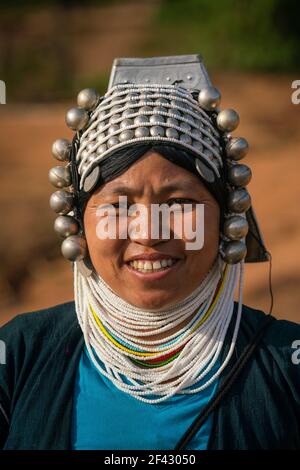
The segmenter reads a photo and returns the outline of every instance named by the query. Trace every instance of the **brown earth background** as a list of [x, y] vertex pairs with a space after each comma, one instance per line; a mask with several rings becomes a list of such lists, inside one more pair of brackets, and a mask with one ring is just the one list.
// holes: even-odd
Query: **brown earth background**
[[[52, 189], [48, 181], [48, 169], [56, 164], [51, 154], [51, 144], [58, 137], [71, 138], [73, 134], [64, 124], [65, 111], [75, 103], [76, 93], [73, 100], [39, 101], [16, 99], [11, 103], [7, 84], [7, 104], [0, 106], [0, 157], [1, 161], [0, 182], [1, 193], [0, 206], [1, 215], [0, 272], [0, 325], [17, 314], [54, 305], [74, 298], [71, 265], [60, 256], [60, 242], [53, 230], [54, 216], [48, 206]], [[274, 313], [276, 317], [299, 322], [300, 286], [299, 264], [300, 260], [299, 177], [300, 137], [300, 107], [291, 103], [292, 81], [300, 78], [300, 74], [268, 74], [249, 72], [235, 72], [224, 69], [210, 72], [213, 83], [222, 91], [222, 108], [231, 107], [239, 111], [241, 122], [236, 134], [248, 138], [251, 148], [245, 163], [252, 167], [253, 179], [249, 186], [255, 211], [267, 246], [273, 257], [272, 281], [274, 296]], [[138, 45], [146, 42], [153, 33], [152, 21], [160, 2], [123, 2], [84, 10], [78, 7], [68, 14], [70, 41], [64, 46], [73, 50], [69, 57], [74, 75], [88, 87], [90, 78], [98, 74], [99, 82], [109, 73], [114, 57], [140, 56]], [[66, 12], [52, 13], [43, 10], [33, 13], [28, 13], [13, 33], [10, 54], [15, 52], [25, 37], [33, 43], [40, 43], [48, 35], [63, 34]], [[244, 303], [268, 311], [270, 303], [268, 285], [269, 263], [246, 264]], [[30, 83], [19, 83], [33, 93]], [[175, 43], [174, 50], [169, 46], [169, 54], [178, 54]], [[153, 55], [160, 55], [160, 48], [152, 51]]]

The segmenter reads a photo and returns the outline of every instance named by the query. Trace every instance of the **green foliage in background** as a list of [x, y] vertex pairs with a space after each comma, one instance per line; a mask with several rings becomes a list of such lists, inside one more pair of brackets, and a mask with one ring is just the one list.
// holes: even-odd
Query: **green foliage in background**
[[[128, 52], [128, 56], [150, 56], [201, 53], [209, 69], [216, 69], [279, 72], [296, 72], [300, 70], [300, 0], [163, 0], [155, 2], [151, 0], [142, 0], [152, 4], [154, 14], [149, 19], [149, 27], [142, 31], [137, 31], [137, 40], [132, 42], [132, 50]], [[5, 4], [1, 3], [0, 12], [0, 79], [5, 80], [8, 85], [7, 90], [9, 101], [36, 101], [73, 99], [76, 91], [82, 87], [95, 85], [101, 93], [106, 89], [108, 78], [108, 70], [101, 68], [101, 60], [93, 76], [77, 68], [76, 63], [77, 48], [83, 38], [86, 45], [94, 39], [95, 31], [89, 35], [88, 25], [81, 29], [81, 19], [85, 8], [131, 3], [127, 0], [83, 0], [79, 1], [65, 0], [29, 0], [25, 3], [18, 0], [11, 0]], [[102, 29], [108, 30], [109, 25], [100, 22], [96, 40], [101, 40]]]
[[148, 53], [165, 54], [201, 53], [205, 59], [205, 63], [210, 67], [231, 69], [269, 71], [282, 72], [300, 70], [300, 0], [164, 0], [154, 20], [153, 32], [146, 49]]

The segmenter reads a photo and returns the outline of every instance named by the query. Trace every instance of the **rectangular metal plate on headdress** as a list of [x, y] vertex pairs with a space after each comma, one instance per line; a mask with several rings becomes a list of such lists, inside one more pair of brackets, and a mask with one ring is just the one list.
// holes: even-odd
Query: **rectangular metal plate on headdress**
[[211, 86], [211, 82], [201, 57], [199, 54], [194, 54], [190, 55], [168, 56], [145, 58], [116, 58], [113, 63], [109, 82], [108, 89], [119, 83], [150, 84], [177, 84], [189, 89], [195, 89], [199, 90], [207, 86]]

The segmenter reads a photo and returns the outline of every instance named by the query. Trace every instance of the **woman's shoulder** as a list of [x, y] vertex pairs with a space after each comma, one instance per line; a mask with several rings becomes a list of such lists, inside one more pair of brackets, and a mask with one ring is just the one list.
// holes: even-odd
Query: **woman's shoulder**
[[[288, 371], [299, 380], [300, 374], [300, 324], [288, 320], [278, 319], [273, 316], [272, 320], [265, 331], [261, 341], [260, 352], [266, 359], [276, 363], [282, 371]], [[249, 340], [255, 333], [259, 329], [267, 315], [263, 311], [252, 308], [244, 304], [242, 312], [241, 327], [245, 337]]]
[[23, 336], [35, 337], [44, 332], [52, 333], [56, 330], [61, 330], [63, 331], [76, 320], [75, 304], [73, 300], [65, 303], [59, 304], [39, 310], [23, 313], [16, 316], [5, 324], [0, 329], [0, 339], [5, 340], [6, 335], [10, 337], [10, 338]]
[[[279, 319], [274, 316], [272, 316], [273, 321], [270, 324], [267, 330], [266, 334], [266, 338], [272, 338], [278, 345], [283, 344], [290, 341], [295, 335], [300, 341], [300, 324], [295, 322], [283, 319]], [[247, 325], [248, 329], [255, 332], [267, 315], [264, 311], [253, 308], [244, 304], [242, 311], [242, 324]]]

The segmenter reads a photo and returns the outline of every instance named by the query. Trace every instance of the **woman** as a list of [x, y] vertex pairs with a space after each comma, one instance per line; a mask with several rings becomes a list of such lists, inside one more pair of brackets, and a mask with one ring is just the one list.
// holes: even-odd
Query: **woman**
[[[274, 449], [300, 448], [300, 429], [299, 368], [292, 359], [294, 341], [300, 338], [300, 325], [279, 320], [242, 304], [243, 261], [264, 261], [268, 258], [251, 205], [250, 197], [245, 188], [251, 177], [250, 168], [237, 162], [246, 155], [248, 145], [244, 138], [233, 138], [229, 133], [237, 127], [239, 119], [235, 110], [219, 110], [220, 94], [211, 86], [203, 64], [196, 55], [169, 58], [115, 60], [108, 91], [102, 98], [91, 88], [78, 93], [78, 107], [67, 112], [66, 123], [77, 132], [71, 144], [63, 138], [54, 143], [53, 154], [59, 161], [69, 161], [66, 167], [56, 167], [50, 171], [50, 180], [58, 189], [51, 198], [51, 207], [60, 214], [55, 223], [55, 230], [66, 239], [62, 243], [62, 254], [74, 264], [74, 301], [17, 317], [2, 328], [0, 338], [7, 346], [6, 365], [0, 367], [0, 441], [3, 449]], [[157, 206], [167, 209], [161, 219], [155, 220], [152, 209]], [[151, 228], [170, 228], [167, 237], [162, 229], [154, 236]], [[238, 302], [234, 303], [234, 293], [238, 284]], [[70, 191], [60, 189], [71, 186]]]

